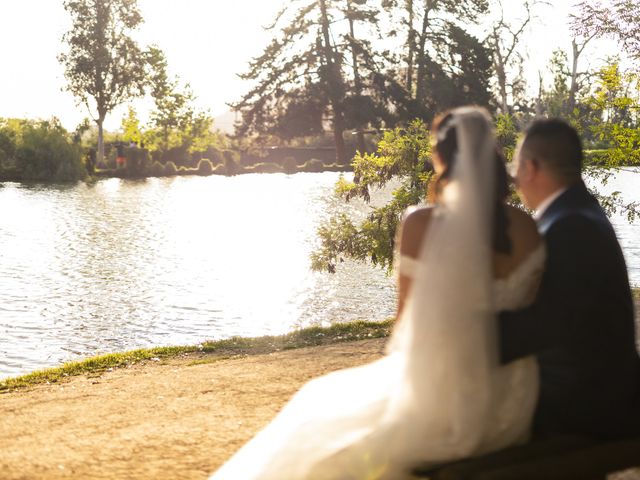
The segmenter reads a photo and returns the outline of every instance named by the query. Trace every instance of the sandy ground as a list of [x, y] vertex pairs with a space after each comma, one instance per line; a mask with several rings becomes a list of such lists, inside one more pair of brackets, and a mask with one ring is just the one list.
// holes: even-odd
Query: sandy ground
[[309, 379], [333, 370], [366, 363], [382, 356], [385, 339], [375, 339], [230, 359], [196, 356], [145, 364], [105, 373], [98, 377], [75, 377], [61, 384], [45, 385], [0, 395], [0, 480], [65, 478], [88, 479], [204, 479], [270, 420], [294, 393]]

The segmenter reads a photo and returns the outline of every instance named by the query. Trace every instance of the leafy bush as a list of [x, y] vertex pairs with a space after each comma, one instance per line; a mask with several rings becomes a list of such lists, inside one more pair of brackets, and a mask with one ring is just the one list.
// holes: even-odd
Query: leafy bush
[[15, 133], [8, 128], [0, 128], [0, 166], [6, 165], [13, 162], [15, 158], [16, 144]]
[[73, 182], [84, 178], [87, 173], [82, 161], [82, 154], [80, 146], [72, 143], [65, 129], [55, 119], [51, 121], [43, 121], [32, 123], [27, 123], [22, 130], [20, 141], [16, 150], [16, 166], [21, 171], [23, 180], [38, 181]]
[[347, 201], [353, 198], [360, 198], [369, 203], [371, 189], [384, 187], [392, 178], [398, 178], [401, 182], [399, 187], [393, 191], [393, 197], [386, 205], [372, 209], [370, 214], [358, 224], [342, 212], [322, 224], [317, 231], [321, 242], [320, 248], [311, 254], [312, 270], [334, 272], [337, 264], [346, 256], [359, 261], [369, 261], [373, 264], [391, 271], [396, 230], [402, 214], [408, 206], [416, 204], [425, 199], [428, 186], [432, 175], [429, 133], [421, 121], [414, 121], [405, 129], [398, 128], [386, 132], [378, 145], [376, 154], [358, 154], [353, 158], [354, 182], [348, 182], [341, 176], [335, 190]]
[[147, 169], [147, 167], [150, 163], [150, 158], [148, 150], [135, 147], [131, 147], [129, 148], [125, 148], [124, 155], [125, 153], [127, 174], [133, 176], [141, 176]]
[[175, 162], [169, 161], [164, 165], [163, 170], [163, 174], [166, 176], [175, 176], [178, 172]]
[[279, 165], [275, 163], [269, 162], [264, 162], [256, 164], [251, 167], [246, 167], [244, 172], [267, 173], [283, 173], [283, 168]]
[[227, 175], [227, 171], [225, 165], [217, 165], [213, 170], [212, 174], [221, 175]]
[[291, 156], [286, 156], [288, 157], [285, 157], [282, 164], [283, 168], [286, 173], [295, 173], [297, 170], [297, 162], [295, 158]]
[[224, 159], [225, 175], [234, 175], [240, 172], [240, 166], [235, 158], [230, 151], [225, 151]]
[[324, 164], [321, 160], [317, 159], [311, 159], [303, 164], [300, 169], [301, 171], [308, 172], [322, 172], [324, 169]]
[[197, 167], [197, 173], [198, 175], [207, 176], [212, 174], [213, 172], [213, 166], [210, 160], [206, 159], [201, 159], [198, 164]]
[[156, 161], [155, 161], [147, 168], [147, 175], [150, 176], [155, 177], [159, 177], [164, 176], [164, 167], [160, 162]]
[[214, 147], [210, 146], [204, 153], [205, 157], [210, 160], [213, 165], [221, 165], [224, 161], [224, 157], [222, 151]]

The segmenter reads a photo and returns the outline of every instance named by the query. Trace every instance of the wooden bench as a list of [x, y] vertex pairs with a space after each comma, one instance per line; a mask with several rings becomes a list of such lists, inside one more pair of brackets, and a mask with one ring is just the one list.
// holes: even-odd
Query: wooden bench
[[582, 437], [563, 436], [541, 441], [535, 441], [525, 445], [511, 448], [484, 456], [465, 460], [441, 466], [437, 468], [416, 468], [413, 473], [417, 478], [428, 478], [432, 480], [527, 480], [531, 479], [558, 480], [577, 480], [606, 479], [608, 474], [636, 467], [640, 468], [640, 438], [605, 443]]

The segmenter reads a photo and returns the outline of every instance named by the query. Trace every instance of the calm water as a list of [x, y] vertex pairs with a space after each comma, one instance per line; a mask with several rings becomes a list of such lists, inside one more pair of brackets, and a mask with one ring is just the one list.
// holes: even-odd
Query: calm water
[[[85, 356], [146, 346], [186, 344], [238, 335], [260, 335], [286, 332], [296, 327], [357, 319], [382, 319], [393, 315], [395, 308], [394, 282], [380, 270], [353, 263], [343, 264], [336, 275], [309, 272], [309, 256], [316, 243], [315, 231], [320, 222], [340, 209], [347, 209], [351, 215], [365, 216], [369, 206], [355, 202], [346, 207], [332, 195], [338, 173], [315, 174], [190, 177], [136, 181], [113, 179], [70, 187], [47, 187], [0, 184], [0, 377], [11, 376]], [[614, 218], [629, 263], [632, 281], [640, 286], [640, 226], [629, 226], [622, 217]], [[625, 171], [606, 188], [640, 196], [633, 187], [640, 175]], [[373, 202], [382, 201], [389, 192], [379, 192]]]

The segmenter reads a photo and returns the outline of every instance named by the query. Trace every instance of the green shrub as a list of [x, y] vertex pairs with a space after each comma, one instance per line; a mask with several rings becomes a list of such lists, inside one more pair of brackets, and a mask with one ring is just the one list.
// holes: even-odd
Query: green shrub
[[585, 165], [605, 165], [607, 161], [608, 157], [608, 150], [602, 149], [598, 150], [584, 150], [585, 162], [584, 160]]
[[323, 167], [323, 171], [328, 172], [338, 172], [353, 171], [353, 169], [352, 165], [348, 165], [333, 163], [331, 164], [325, 164]]
[[213, 166], [211, 161], [207, 159], [202, 159], [198, 162], [197, 169], [197, 173], [198, 175], [207, 176], [212, 174], [213, 172]]
[[236, 160], [230, 154], [229, 156], [225, 155], [224, 160], [225, 174], [228, 175], [234, 175], [240, 172], [240, 167]]
[[295, 173], [297, 170], [297, 162], [295, 158], [291, 156], [286, 156], [288, 157], [285, 157], [282, 164], [283, 168], [286, 173]]
[[163, 172], [165, 176], [173, 176], [177, 174], [178, 172], [175, 162], [169, 161], [164, 165]]
[[23, 180], [65, 182], [73, 182], [84, 178], [87, 173], [82, 160], [82, 154], [80, 146], [72, 143], [68, 134], [60, 124], [55, 121], [42, 121], [25, 125], [16, 152], [16, 166], [22, 173]]
[[271, 162], [264, 162], [256, 164], [251, 167], [246, 167], [244, 172], [265, 173], [283, 173], [283, 168], [279, 165], [275, 163]]
[[15, 133], [11, 131], [7, 128], [8, 129], [0, 129], [0, 166], [5, 166], [9, 163], [13, 163], [15, 156], [16, 148]]
[[151, 165], [147, 167], [146, 172], [148, 176], [155, 177], [159, 177], [164, 176], [164, 166], [158, 161], [154, 161]]
[[324, 164], [321, 160], [317, 159], [311, 159], [304, 164], [302, 165], [301, 170], [305, 172], [320, 172], [324, 171]]
[[126, 160], [126, 166], [127, 174], [133, 176], [142, 176], [151, 162], [148, 150], [135, 147], [125, 148], [124, 152]]
[[221, 175], [227, 175], [227, 171], [225, 165], [218, 165], [213, 169], [212, 174]]
[[221, 165], [224, 161], [224, 157], [222, 151], [214, 147], [209, 146], [204, 153], [205, 157], [209, 159], [213, 165]]

